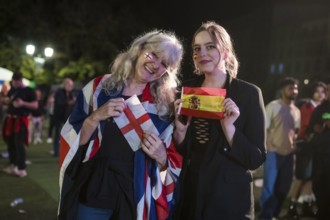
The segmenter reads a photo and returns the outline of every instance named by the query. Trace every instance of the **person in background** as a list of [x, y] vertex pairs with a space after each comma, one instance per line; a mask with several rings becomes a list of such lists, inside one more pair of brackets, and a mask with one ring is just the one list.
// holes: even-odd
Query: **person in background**
[[309, 128], [313, 130], [314, 136], [312, 140], [315, 147], [313, 158], [313, 172], [312, 181], [313, 191], [315, 195], [316, 199], [317, 211], [317, 219], [321, 220], [325, 220], [329, 219], [330, 213], [330, 208], [329, 204], [330, 198], [330, 136], [330, 97], [329, 93], [330, 89], [330, 77], [325, 82], [327, 86], [327, 99], [314, 110], [311, 117]]
[[[38, 103], [38, 108], [34, 110], [31, 111], [31, 123], [32, 121], [30, 128], [30, 139], [33, 144], [39, 144], [43, 143], [42, 138], [42, 132], [44, 117], [45, 110], [44, 107], [42, 91], [39, 89], [35, 89], [36, 96]], [[32, 140], [33, 138], [33, 142]]]
[[48, 97], [47, 99], [47, 103], [46, 108], [47, 108], [48, 124], [48, 136], [46, 142], [49, 144], [53, 143], [53, 136], [54, 120], [54, 116], [53, 118], [54, 112], [54, 97], [55, 93], [53, 92], [51, 92]]
[[25, 161], [26, 157], [25, 144], [28, 145], [29, 134], [29, 123], [28, 116], [32, 110], [38, 108], [38, 103], [35, 92], [32, 88], [26, 87], [23, 83], [23, 77], [21, 73], [15, 72], [12, 77], [12, 86], [9, 91], [6, 98], [2, 100], [5, 105], [8, 105], [7, 114], [3, 124], [3, 134], [4, 142], [7, 144], [9, 156], [9, 161], [10, 165], [2, 170], [9, 174], [13, 174], [18, 176], [23, 177], [27, 176], [26, 165]]
[[286, 77], [280, 81], [279, 88], [281, 96], [280, 98], [269, 103], [266, 107], [266, 119], [267, 137], [266, 141], [267, 149], [267, 158], [264, 167], [263, 184], [260, 202], [261, 211], [258, 219], [267, 219], [278, 218], [283, 204], [289, 191], [293, 177], [294, 161], [295, 143], [296, 135], [300, 126], [300, 110], [296, 107], [294, 103], [298, 93], [298, 81], [291, 77]]
[[[193, 58], [197, 75], [196, 79], [188, 80], [182, 86], [220, 88], [226, 89], [227, 95], [222, 105], [225, 112], [224, 119], [208, 119], [196, 117], [187, 117], [187, 123], [176, 113], [174, 138], [177, 148], [184, 158], [182, 173], [180, 177], [180, 197], [175, 216], [177, 220], [188, 219], [201, 219], [205, 220], [218, 219], [254, 219], [254, 203], [251, 171], [262, 165], [266, 158], [265, 139], [265, 116], [263, 100], [261, 90], [255, 85], [236, 78], [238, 70], [238, 63], [230, 36], [224, 28], [215, 22], [206, 22], [201, 25], [195, 33], [192, 40]], [[178, 99], [175, 104], [176, 112], [179, 104], [184, 100]]]
[[[312, 189], [312, 158], [313, 146], [308, 144], [307, 149], [299, 149], [296, 153], [295, 179], [292, 188], [291, 201], [288, 212], [287, 216], [291, 218], [296, 219], [300, 217], [315, 217], [315, 212], [313, 208], [312, 203], [315, 199]], [[310, 131], [308, 131], [309, 124], [311, 115], [315, 108], [321, 104], [325, 100], [327, 87], [323, 82], [316, 82], [312, 84], [311, 89], [310, 96], [311, 98], [304, 102], [300, 108], [301, 116], [301, 124], [298, 135], [298, 141], [302, 141], [306, 143], [310, 143], [311, 138]], [[298, 200], [302, 194], [303, 199], [302, 213], [300, 215], [297, 210], [297, 204]], [[304, 192], [303, 196], [302, 192]]]
[[68, 78], [65, 78], [63, 82], [63, 88], [59, 88], [56, 92], [54, 98], [54, 111], [53, 120], [55, 132], [53, 143], [54, 148], [53, 151], [53, 156], [58, 157], [59, 155], [60, 136], [60, 132], [69, 115], [76, 100], [76, 99], [73, 95], [72, 91], [74, 87], [74, 83], [72, 79]]
[[[172, 141], [172, 135], [173, 127], [171, 118], [177, 82], [177, 76], [183, 53], [183, 46], [173, 33], [155, 30], [144, 34], [136, 38], [127, 50], [119, 54], [115, 59], [111, 68], [111, 74], [102, 75], [89, 82], [82, 90], [77, 99], [77, 103], [62, 130], [60, 162], [61, 166], [60, 177], [60, 196], [59, 219], [68, 219], [85, 220], [96, 219], [100, 220], [117, 219], [127, 220], [138, 219], [162, 220], [170, 219], [175, 199], [173, 194], [176, 182], [181, 169], [181, 157], [176, 151]], [[138, 111], [127, 107], [125, 100], [131, 98], [139, 99], [146, 113], [142, 117]], [[154, 124], [155, 128], [154, 132], [147, 131], [143, 128], [141, 120]], [[119, 130], [117, 123], [119, 116], [125, 117], [128, 125]], [[138, 149], [131, 148], [131, 142], [141, 143]], [[123, 135], [125, 128], [135, 137]], [[164, 181], [163, 183], [160, 174], [164, 170]], [[139, 117], [135, 123], [130, 123], [135, 117]], [[134, 136], [136, 128], [140, 134]]]

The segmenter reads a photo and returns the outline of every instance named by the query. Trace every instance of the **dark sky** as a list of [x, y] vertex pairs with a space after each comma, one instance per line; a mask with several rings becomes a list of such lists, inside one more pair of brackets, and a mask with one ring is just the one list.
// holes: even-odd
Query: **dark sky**
[[248, 13], [256, 7], [258, 7], [258, 0], [234, 0], [230, 1], [216, 0], [183, 1], [177, 0], [141, 0], [131, 4], [134, 4], [135, 13], [152, 26], [162, 28], [173, 29], [180, 35], [187, 36], [191, 36], [195, 29], [197, 29], [203, 21], [214, 20], [220, 23], [224, 23], [231, 20]]

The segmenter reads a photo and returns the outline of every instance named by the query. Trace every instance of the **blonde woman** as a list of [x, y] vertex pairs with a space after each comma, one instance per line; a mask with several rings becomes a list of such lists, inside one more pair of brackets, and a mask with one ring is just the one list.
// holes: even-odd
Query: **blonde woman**
[[[225, 115], [224, 119], [207, 119], [195, 117], [189, 118], [186, 124], [177, 114], [175, 122], [176, 126], [174, 137], [178, 149], [182, 154], [184, 159], [180, 184], [180, 196], [179, 205], [176, 213], [177, 219], [201, 219], [205, 220], [216, 219], [254, 219], [252, 183], [251, 170], [257, 169], [265, 160], [266, 155], [265, 144], [265, 122], [263, 101], [260, 89], [256, 86], [236, 78], [238, 69], [238, 62], [232, 44], [230, 36], [224, 28], [215, 22], [206, 22], [200, 26], [195, 33], [192, 40], [193, 58], [197, 75], [195, 79], [183, 83], [184, 86], [195, 87], [224, 88], [228, 92], [223, 104]], [[176, 103], [176, 109], [182, 100], [178, 99]]]
[[[146, 216], [150, 219], [165, 219], [170, 217], [173, 204], [173, 192], [181, 167], [181, 159], [171, 141], [173, 126], [170, 117], [173, 113], [173, 106], [177, 81], [177, 76], [183, 53], [182, 45], [173, 33], [162, 31], [151, 31], [135, 39], [128, 50], [118, 55], [113, 63], [110, 74], [103, 75], [94, 79], [84, 87], [68, 120], [62, 131], [62, 137], [60, 157], [61, 169], [60, 174], [61, 200], [59, 210], [59, 219], [141, 219]], [[140, 149], [136, 151], [132, 150], [128, 142], [113, 119], [119, 117], [127, 107], [124, 101], [134, 95], [138, 97], [158, 131], [159, 135], [144, 131]], [[164, 182], [160, 178], [160, 171], [167, 171]]]

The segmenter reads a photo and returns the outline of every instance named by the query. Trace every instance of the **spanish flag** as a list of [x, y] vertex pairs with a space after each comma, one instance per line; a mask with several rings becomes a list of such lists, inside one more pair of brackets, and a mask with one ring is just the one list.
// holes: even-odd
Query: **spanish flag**
[[222, 107], [222, 103], [226, 96], [226, 90], [224, 89], [215, 88], [195, 87], [183, 87], [182, 89], [181, 98], [183, 101], [180, 106], [178, 112], [183, 115], [199, 117], [203, 118], [216, 119], [222, 119], [224, 116], [224, 108]]

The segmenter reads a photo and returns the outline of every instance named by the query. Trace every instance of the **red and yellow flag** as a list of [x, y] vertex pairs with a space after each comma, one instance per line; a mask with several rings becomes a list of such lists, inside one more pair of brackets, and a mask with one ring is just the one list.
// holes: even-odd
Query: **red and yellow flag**
[[183, 102], [179, 109], [179, 114], [204, 118], [215, 119], [222, 119], [224, 116], [224, 108], [222, 107], [222, 103], [226, 96], [226, 90], [224, 89], [215, 88], [195, 87], [183, 87], [181, 97], [184, 101]]

